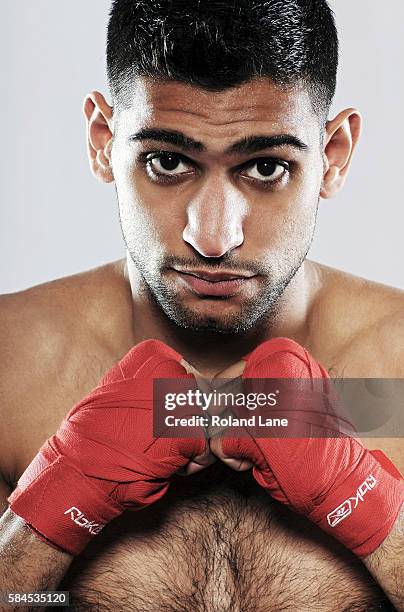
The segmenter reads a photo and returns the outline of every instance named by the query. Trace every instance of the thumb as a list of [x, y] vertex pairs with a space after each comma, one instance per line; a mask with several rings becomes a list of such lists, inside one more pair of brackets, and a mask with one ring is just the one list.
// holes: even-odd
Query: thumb
[[212, 453], [234, 470], [239, 471], [244, 471], [250, 469], [255, 464], [248, 458], [248, 452], [243, 448], [243, 444], [240, 444], [244, 439], [230, 438], [218, 435], [210, 439], [210, 448]]

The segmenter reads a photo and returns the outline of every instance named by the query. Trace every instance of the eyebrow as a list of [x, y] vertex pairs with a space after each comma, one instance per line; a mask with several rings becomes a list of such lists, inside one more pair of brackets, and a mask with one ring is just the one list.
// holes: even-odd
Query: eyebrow
[[[224, 151], [225, 154], [230, 154], [239, 153], [243, 154], [254, 153], [266, 149], [281, 146], [289, 146], [299, 150], [307, 150], [309, 146], [295, 136], [288, 134], [270, 135], [255, 135], [246, 137], [234, 143]], [[200, 152], [207, 151], [203, 143], [185, 135], [181, 132], [162, 129], [144, 128], [129, 136], [128, 140], [132, 142], [137, 141], [152, 140], [172, 144], [186, 151], [195, 151]]]
[[290, 146], [299, 150], [307, 150], [309, 146], [295, 136], [287, 134], [278, 134], [280, 135], [266, 136], [250, 136], [238, 141], [229, 147], [226, 151], [226, 153], [253, 153], [264, 149], [277, 147], [278, 146]]
[[202, 143], [182, 134], [181, 132], [161, 129], [152, 129], [144, 128], [129, 137], [129, 141], [136, 141], [153, 140], [170, 144], [180, 147], [185, 150], [190, 151], [204, 151], [205, 147]]

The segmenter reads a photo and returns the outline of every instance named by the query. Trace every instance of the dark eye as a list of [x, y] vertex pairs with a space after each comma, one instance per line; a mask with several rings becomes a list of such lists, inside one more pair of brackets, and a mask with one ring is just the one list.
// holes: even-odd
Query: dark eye
[[179, 154], [169, 153], [161, 153], [150, 156], [147, 160], [147, 169], [152, 174], [173, 176], [189, 172], [190, 166], [186, 164]]
[[288, 166], [287, 162], [283, 162], [270, 158], [261, 158], [244, 170], [243, 174], [251, 178], [265, 182], [272, 182], [282, 177], [288, 170]]

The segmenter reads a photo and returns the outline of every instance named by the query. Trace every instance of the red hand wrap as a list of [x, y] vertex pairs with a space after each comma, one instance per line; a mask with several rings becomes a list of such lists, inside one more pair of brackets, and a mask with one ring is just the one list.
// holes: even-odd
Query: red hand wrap
[[127, 509], [136, 510], [155, 502], [163, 496], [169, 486], [169, 479], [176, 471], [205, 450], [206, 444], [202, 429], [199, 438], [187, 439], [153, 438], [153, 378], [193, 378], [179, 363], [181, 356], [159, 341], [151, 340], [141, 343], [131, 350], [102, 380], [97, 388], [73, 408], [63, 421], [57, 433], [44, 443], [39, 452], [21, 477], [15, 490], [9, 498], [11, 510], [29, 524], [38, 535], [63, 550], [75, 555], [79, 554], [91, 538], [99, 532], [107, 523]]
[[[392, 529], [404, 500], [404, 481], [399, 472], [381, 451], [369, 452], [358, 439], [349, 437], [311, 438], [265, 438], [241, 437], [237, 439], [223, 438], [222, 447], [225, 454], [229, 457], [248, 459], [254, 463], [253, 474], [258, 483], [274, 498], [292, 507], [298, 512], [306, 516], [360, 557], [364, 558], [376, 550]], [[243, 378], [329, 378], [324, 368], [313, 359], [303, 347], [286, 338], [277, 338], [263, 343], [247, 356]]]

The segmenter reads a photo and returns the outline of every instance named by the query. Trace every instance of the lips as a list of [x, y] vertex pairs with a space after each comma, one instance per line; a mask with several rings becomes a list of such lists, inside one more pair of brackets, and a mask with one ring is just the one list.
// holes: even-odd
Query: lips
[[202, 270], [175, 270], [183, 274], [187, 274], [201, 278], [208, 281], [213, 282], [226, 281], [236, 279], [250, 278], [253, 275], [248, 275], [240, 273], [234, 272], [210, 272]]
[[183, 282], [195, 293], [202, 295], [206, 295], [222, 297], [229, 297], [240, 292], [243, 287], [252, 277], [237, 275], [237, 273], [225, 272], [215, 273], [203, 271], [195, 270], [183, 272], [184, 271], [175, 270]]

